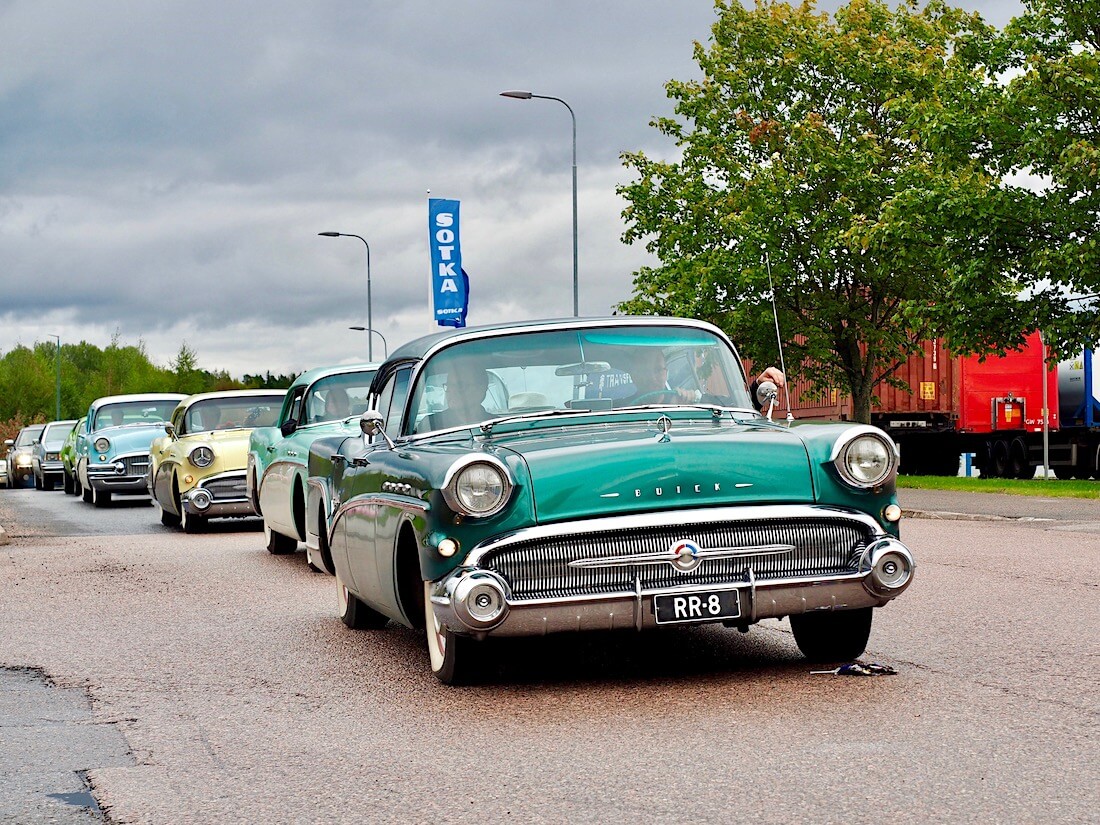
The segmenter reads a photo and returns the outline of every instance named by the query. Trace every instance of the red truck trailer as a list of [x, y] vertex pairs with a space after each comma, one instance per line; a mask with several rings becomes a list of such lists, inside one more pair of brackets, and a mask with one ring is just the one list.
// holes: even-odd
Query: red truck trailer
[[[912, 388], [908, 392], [883, 384], [877, 389], [878, 403], [872, 407], [871, 422], [889, 433], [899, 446], [904, 474], [956, 474], [962, 453], [973, 453], [975, 466], [987, 477], [1031, 478], [1044, 457], [1044, 409], [1048, 409], [1048, 445], [1051, 469], [1061, 478], [1096, 476], [1100, 450], [1100, 434], [1091, 414], [1098, 405], [1090, 376], [1093, 354], [1087, 349], [1082, 357], [1051, 367], [1045, 366], [1040, 336], [1034, 332], [1022, 350], [987, 358], [951, 356], [941, 340], [925, 342], [922, 354], [911, 357], [895, 374]], [[811, 396], [805, 394], [808, 385], [791, 386], [791, 408], [798, 419], [850, 420], [852, 404], [839, 388]], [[1074, 410], [1059, 407], [1060, 376], [1063, 394], [1071, 386], [1069, 404]], [[1078, 383], [1069, 382], [1075, 371]]]

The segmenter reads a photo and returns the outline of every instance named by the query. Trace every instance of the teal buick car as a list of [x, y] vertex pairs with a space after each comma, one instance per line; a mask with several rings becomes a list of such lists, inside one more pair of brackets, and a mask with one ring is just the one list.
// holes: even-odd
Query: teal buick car
[[307, 459], [312, 441], [324, 436], [359, 432], [358, 417], [367, 409], [369, 389], [378, 364], [355, 364], [312, 369], [299, 376], [287, 390], [276, 426], [255, 428], [250, 434], [246, 474], [246, 490], [255, 511], [262, 515], [267, 549], [274, 554], [294, 553], [299, 542], [306, 542], [307, 561], [315, 570], [333, 572], [328, 554], [309, 538], [308, 522], [327, 517], [328, 513], [306, 512]]
[[177, 393], [155, 393], [111, 396], [97, 399], [90, 405], [87, 415], [77, 432], [75, 446], [75, 489], [80, 489], [83, 500], [98, 507], [106, 506], [116, 494], [148, 496], [147, 475], [150, 463], [149, 449], [153, 440], [164, 433], [164, 424], [170, 419], [172, 412], [185, 395]]
[[895, 445], [881, 430], [863, 425], [778, 422], [757, 409], [775, 399], [774, 385], [762, 384], [751, 396], [737, 351], [723, 333], [709, 324], [685, 319], [615, 317], [477, 327], [440, 333], [403, 345], [380, 367], [372, 385], [370, 409], [360, 417], [361, 435], [317, 439], [310, 450], [311, 489], [328, 490], [331, 512], [323, 533], [335, 570], [341, 619], [352, 628], [381, 628], [390, 620], [425, 632], [431, 669], [443, 683], [476, 681], [488, 638], [590, 630], [647, 629], [715, 622], [745, 631], [764, 618], [789, 618], [796, 644], [813, 661], [848, 661], [865, 651], [875, 611], [902, 593], [912, 581], [915, 559], [899, 538]]

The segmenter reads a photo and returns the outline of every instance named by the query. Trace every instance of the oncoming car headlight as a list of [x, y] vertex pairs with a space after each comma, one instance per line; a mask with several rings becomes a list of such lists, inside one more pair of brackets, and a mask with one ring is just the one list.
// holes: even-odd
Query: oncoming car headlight
[[442, 493], [448, 505], [456, 512], [464, 515], [482, 518], [496, 514], [508, 503], [514, 485], [506, 466], [493, 456], [480, 454], [467, 456], [452, 465], [443, 484]]
[[201, 468], [209, 467], [213, 462], [215, 457], [212, 449], [208, 446], [203, 445], [194, 448], [190, 453], [188, 457], [189, 461], [196, 467]]
[[96, 439], [94, 443], [95, 448], [98, 452], [103, 453], [107, 452], [110, 447], [110, 440], [104, 437]]
[[867, 427], [848, 434], [834, 445], [832, 460], [843, 480], [853, 486], [861, 488], [873, 488], [888, 480], [895, 473], [897, 466], [897, 451], [891, 439], [879, 430]]

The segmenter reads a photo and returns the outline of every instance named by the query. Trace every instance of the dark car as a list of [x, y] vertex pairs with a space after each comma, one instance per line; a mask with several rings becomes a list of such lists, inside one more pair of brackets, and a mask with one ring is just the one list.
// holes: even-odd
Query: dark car
[[64, 480], [64, 468], [59, 454], [67, 437], [71, 432], [76, 422], [75, 420], [49, 421], [45, 426], [42, 432], [32, 445], [32, 467], [35, 489], [52, 491], [56, 483]]
[[685, 319], [616, 317], [466, 328], [404, 344], [380, 367], [371, 388], [371, 409], [361, 416], [362, 437], [320, 439], [310, 448], [310, 490], [330, 497], [332, 513], [323, 535], [334, 564], [342, 619], [349, 627], [381, 627], [391, 620], [425, 631], [431, 669], [446, 684], [477, 678], [484, 638], [590, 630], [636, 630], [714, 622], [746, 631], [761, 619], [789, 617], [795, 641], [805, 656], [814, 661], [851, 660], [866, 649], [874, 611], [902, 593], [911, 582], [915, 561], [899, 538], [895, 446], [882, 431], [865, 425], [774, 422], [753, 407], [738, 354], [723, 332], [708, 324]]

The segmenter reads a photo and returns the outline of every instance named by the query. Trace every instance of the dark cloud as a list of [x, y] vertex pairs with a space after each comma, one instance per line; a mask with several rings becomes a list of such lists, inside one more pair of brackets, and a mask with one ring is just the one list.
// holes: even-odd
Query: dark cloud
[[[497, 93], [515, 87], [568, 99], [578, 119], [581, 306], [584, 314], [602, 314], [630, 293], [631, 272], [645, 260], [644, 250], [624, 247], [615, 186], [626, 177], [617, 157], [622, 150], [673, 151], [647, 123], [670, 110], [663, 83], [696, 75], [691, 42], [709, 38], [712, 0], [481, 1], [453, 3], [344, 0], [315, 3], [21, 1], [0, 4], [0, 350], [57, 332], [69, 340], [119, 332], [125, 340], [145, 339], [152, 354], [166, 361], [185, 338], [210, 368], [287, 370], [364, 357], [363, 339], [345, 328], [365, 321], [365, 255], [359, 241], [316, 237], [323, 229], [363, 234], [371, 244], [374, 323], [392, 343], [428, 332], [426, 192], [462, 199], [464, 256], [475, 285], [471, 321], [569, 314], [571, 307], [570, 119], [566, 109], [553, 101], [503, 99]], [[1014, 1], [971, 4], [999, 24], [1020, 8]]]

